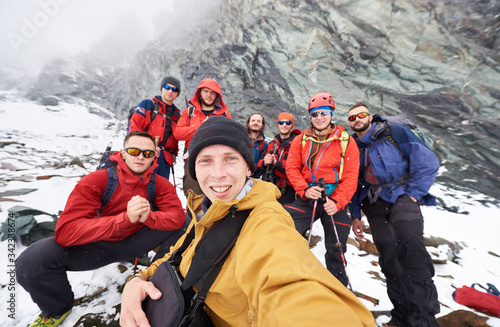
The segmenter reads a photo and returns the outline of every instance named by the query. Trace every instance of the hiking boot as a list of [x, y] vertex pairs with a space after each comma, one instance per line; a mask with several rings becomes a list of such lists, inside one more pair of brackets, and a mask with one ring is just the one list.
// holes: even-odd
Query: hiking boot
[[32, 323], [27, 327], [55, 327], [59, 325], [68, 315], [71, 311], [71, 308], [70, 310], [64, 313], [50, 317], [45, 317], [41, 315], [38, 316], [33, 323]]
[[391, 319], [390, 321], [382, 325], [385, 327], [402, 327], [405, 325], [403, 324], [398, 320], [396, 319]]

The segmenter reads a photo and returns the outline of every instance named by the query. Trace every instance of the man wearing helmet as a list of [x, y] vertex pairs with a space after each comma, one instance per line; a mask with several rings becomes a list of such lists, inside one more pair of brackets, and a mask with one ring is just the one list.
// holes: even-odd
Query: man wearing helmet
[[324, 231], [326, 252], [325, 257], [327, 269], [347, 287], [349, 283], [345, 270], [345, 259], [343, 255], [346, 249], [346, 243], [352, 222], [347, 213], [347, 206], [357, 187], [359, 164], [359, 151], [354, 141], [344, 129], [333, 121], [335, 106], [332, 96], [327, 93], [318, 93], [309, 100], [309, 112], [311, 120], [311, 126], [300, 135], [296, 137], [290, 148], [286, 169], [286, 174], [299, 197], [293, 202], [284, 206], [294, 220], [297, 231], [303, 235], [310, 228], [312, 219], [321, 219]]

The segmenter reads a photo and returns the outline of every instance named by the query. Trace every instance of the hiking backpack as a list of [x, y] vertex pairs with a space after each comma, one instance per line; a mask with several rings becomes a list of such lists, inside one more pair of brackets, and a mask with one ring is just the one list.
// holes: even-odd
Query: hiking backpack
[[[424, 133], [411, 121], [405, 117], [395, 116], [389, 116], [383, 117], [379, 115], [374, 115], [372, 121], [376, 123], [386, 124], [380, 133], [383, 137], [365, 146], [359, 148], [359, 151], [366, 151], [377, 143], [382, 142], [386, 140], [395, 147], [402, 157], [406, 160], [408, 160], [408, 156], [402, 151], [399, 145], [398, 138], [393, 136], [391, 130], [391, 125], [401, 125], [411, 130], [417, 137], [421, 143], [432, 151], [434, 141], [430, 138], [424, 135]], [[368, 196], [370, 203], [374, 203], [378, 198], [383, 188], [398, 185], [406, 185], [409, 181], [410, 175], [400, 176], [399, 180], [393, 183], [379, 184], [372, 184], [369, 188], [376, 187], [377, 191], [373, 193], [369, 190]], [[422, 202], [426, 205], [436, 205], [436, 200], [432, 195], [428, 194], [422, 197]], [[360, 173], [360, 180], [365, 181], [361, 177], [366, 166], [366, 162]], [[377, 137], [372, 134], [371, 138], [375, 139]]]
[[[482, 312], [484, 312], [500, 317], [500, 292], [492, 283], [487, 283], [488, 288], [485, 287], [478, 283], [474, 283], [469, 287], [465, 285], [455, 290], [452, 295], [455, 301], [460, 304], [473, 308]], [[478, 286], [486, 291], [484, 292], [479, 290], [474, 287]]]
[[392, 137], [390, 133], [390, 125], [401, 125], [406, 127], [410, 129], [422, 142], [425, 145], [432, 150], [434, 147], [434, 140], [431, 138], [425, 135], [423, 131], [419, 129], [417, 125], [416, 125], [411, 121], [407, 118], [398, 116], [387, 116], [383, 117], [378, 115], [374, 115], [372, 122], [382, 123], [387, 122], [389, 126], [384, 133], [387, 133], [387, 137], [394, 145], [398, 145], [396, 141]]

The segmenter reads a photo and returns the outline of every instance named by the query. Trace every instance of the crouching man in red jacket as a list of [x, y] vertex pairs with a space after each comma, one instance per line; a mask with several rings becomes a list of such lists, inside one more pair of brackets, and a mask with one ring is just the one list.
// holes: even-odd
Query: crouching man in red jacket
[[[40, 316], [29, 326], [58, 326], [70, 312], [73, 305], [74, 296], [67, 277], [67, 271], [81, 271], [92, 270], [115, 262], [129, 260], [142, 255], [160, 246], [157, 257], [162, 257], [184, 232], [189, 223], [185, 218], [181, 203], [172, 184], [165, 178], [153, 173], [157, 165], [154, 161], [155, 153], [155, 141], [147, 132], [135, 131], [126, 136], [122, 150], [111, 155], [110, 159], [116, 163], [116, 167], [98, 170], [87, 175], [76, 185], [69, 197], [64, 210], [57, 222], [55, 236], [35, 242], [24, 251], [16, 261], [17, 279], [41, 310]], [[107, 204], [102, 202], [108, 183], [115, 171], [118, 182]]]

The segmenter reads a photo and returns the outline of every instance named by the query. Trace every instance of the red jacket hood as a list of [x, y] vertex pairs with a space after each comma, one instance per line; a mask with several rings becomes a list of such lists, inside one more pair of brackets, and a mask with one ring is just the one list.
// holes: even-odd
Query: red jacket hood
[[198, 99], [199, 99], [199, 93], [202, 88], [208, 88], [213, 91], [217, 93], [218, 95], [217, 99], [215, 101], [215, 110], [222, 110], [227, 111], [228, 109], [227, 107], [223, 101], [221, 93], [221, 89], [218, 83], [214, 80], [209, 78], [204, 78], [200, 83], [193, 97], [189, 102], [194, 106], [199, 109], [201, 109], [201, 106]]

